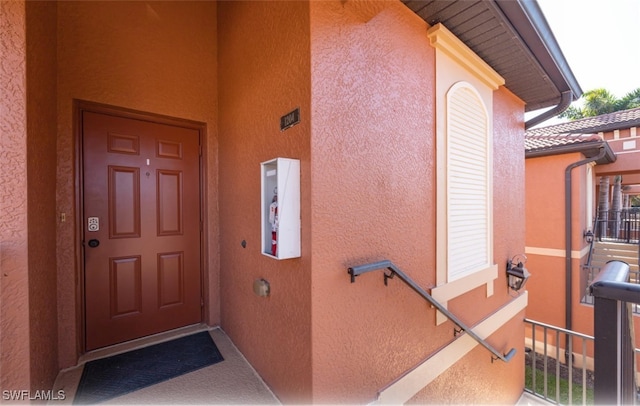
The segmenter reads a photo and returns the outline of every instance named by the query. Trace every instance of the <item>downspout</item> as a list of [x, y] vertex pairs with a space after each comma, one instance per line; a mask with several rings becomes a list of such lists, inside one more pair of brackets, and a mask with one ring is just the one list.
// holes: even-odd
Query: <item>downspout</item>
[[525, 130], [527, 130], [534, 126], [539, 124], [547, 120], [560, 114], [566, 110], [573, 101], [573, 92], [569, 90], [561, 93], [561, 99], [559, 104], [553, 108], [537, 116], [532, 118], [525, 122]]
[[[606, 156], [606, 144], [602, 144], [599, 152], [596, 156], [578, 161], [567, 166], [565, 173], [565, 321], [567, 330], [572, 330], [572, 325], [572, 254], [572, 192], [571, 171], [575, 168], [601, 159]], [[567, 334], [565, 349], [565, 359], [568, 364], [569, 348], [569, 342], [570, 338]]]

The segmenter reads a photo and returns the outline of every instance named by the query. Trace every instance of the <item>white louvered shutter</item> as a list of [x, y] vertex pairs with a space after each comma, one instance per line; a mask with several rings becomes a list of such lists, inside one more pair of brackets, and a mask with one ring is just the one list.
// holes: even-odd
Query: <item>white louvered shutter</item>
[[487, 268], [490, 261], [490, 241], [491, 235], [490, 212], [491, 208], [490, 201], [491, 196], [488, 115], [483, 103], [476, 91], [468, 86], [455, 86], [449, 91], [447, 99], [447, 178], [448, 224], [447, 228], [448, 250], [448, 282]]

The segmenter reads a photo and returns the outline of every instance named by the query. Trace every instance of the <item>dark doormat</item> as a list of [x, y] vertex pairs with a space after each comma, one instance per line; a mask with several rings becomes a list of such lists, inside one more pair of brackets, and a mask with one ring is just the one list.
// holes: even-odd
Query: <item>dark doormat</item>
[[78, 388], [74, 400], [74, 404], [88, 404], [102, 402], [130, 392], [150, 386], [205, 367], [220, 362], [223, 358], [208, 332], [204, 331], [199, 333], [114, 356], [89, 362], [85, 364]]

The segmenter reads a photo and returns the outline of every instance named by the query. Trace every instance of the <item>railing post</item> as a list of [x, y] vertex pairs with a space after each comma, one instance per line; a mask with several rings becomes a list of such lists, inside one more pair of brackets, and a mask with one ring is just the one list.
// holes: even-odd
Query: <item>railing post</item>
[[621, 376], [619, 338], [621, 315], [621, 302], [614, 300], [599, 297], [595, 297], [594, 313], [595, 351], [594, 367], [595, 371], [594, 394], [594, 400], [595, 404], [621, 404], [620, 394], [621, 392]]
[[594, 306], [594, 330], [595, 342], [594, 367], [595, 371], [594, 386], [594, 400], [596, 404], [635, 404], [636, 390], [634, 356], [633, 346], [631, 342], [633, 329], [633, 321], [629, 321], [629, 303], [640, 303], [640, 285], [628, 282], [629, 270], [629, 265], [621, 261], [610, 261], [603, 268], [591, 285], [590, 290], [595, 299]]

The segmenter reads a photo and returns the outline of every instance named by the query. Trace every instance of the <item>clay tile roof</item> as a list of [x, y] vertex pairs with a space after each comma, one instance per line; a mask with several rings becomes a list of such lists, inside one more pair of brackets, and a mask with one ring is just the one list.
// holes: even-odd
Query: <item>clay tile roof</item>
[[591, 142], [602, 142], [604, 138], [596, 134], [588, 134], [576, 133], [552, 134], [548, 135], [544, 134], [531, 134], [531, 131], [528, 131], [525, 136], [525, 151], [539, 150], [544, 149], [550, 149], [563, 146], [579, 144]]
[[531, 129], [526, 132], [527, 137], [531, 136], [546, 135], [553, 135], [573, 133], [593, 133], [611, 131], [618, 129], [623, 129], [633, 127], [640, 126], [640, 107], [637, 108], [591, 117], [545, 127]]

